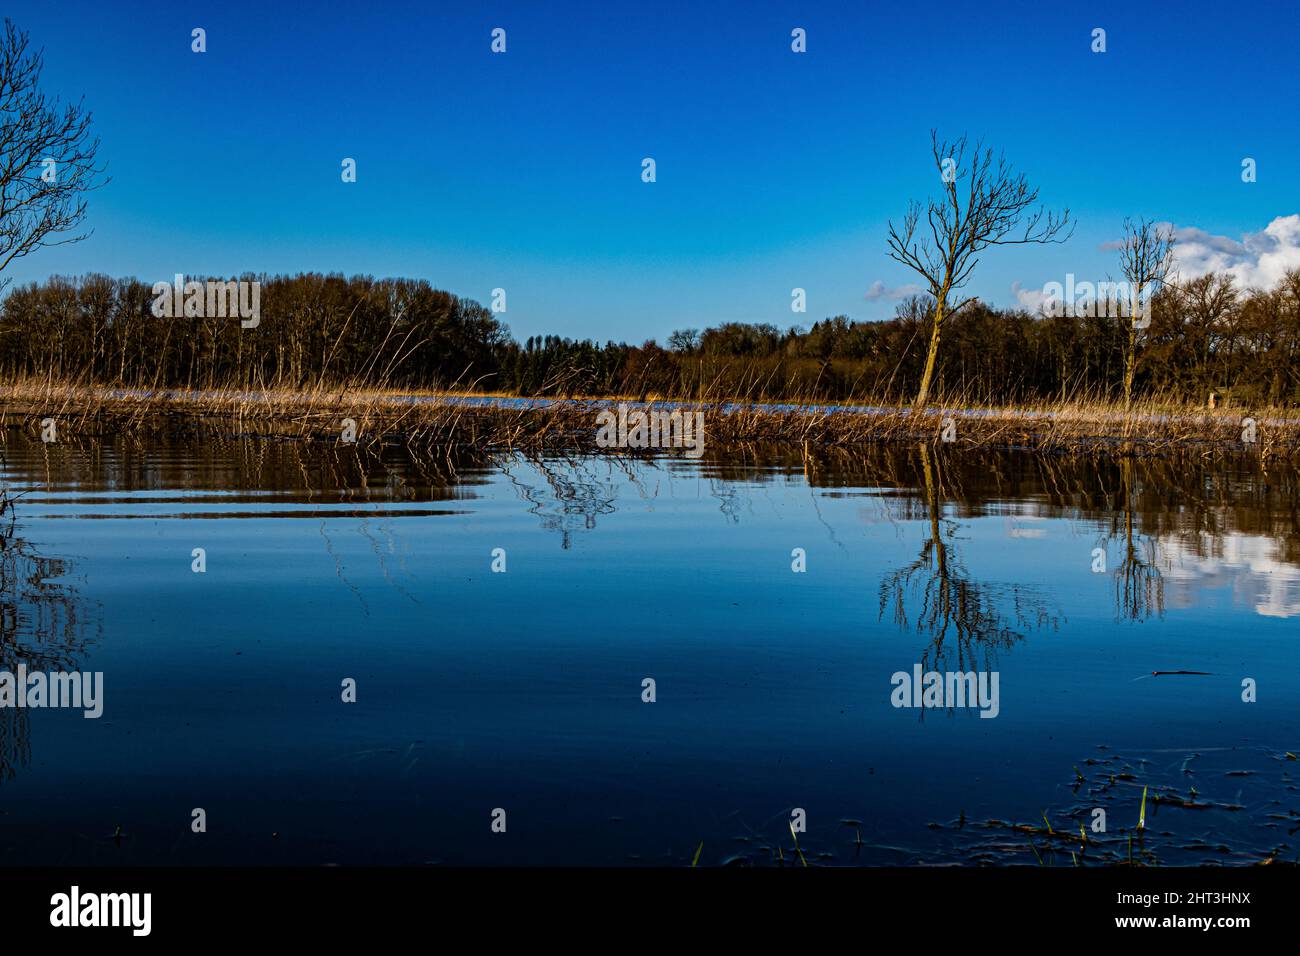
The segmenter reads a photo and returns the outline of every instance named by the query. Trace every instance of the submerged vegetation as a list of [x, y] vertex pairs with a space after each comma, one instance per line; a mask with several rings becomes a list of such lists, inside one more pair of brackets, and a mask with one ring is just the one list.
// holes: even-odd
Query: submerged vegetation
[[[142, 434], [172, 429], [182, 421], [240, 432], [339, 442], [348, 422], [359, 444], [399, 442], [427, 450], [443, 446], [598, 451], [596, 417], [612, 400], [535, 400], [362, 389], [244, 390], [127, 389], [77, 386], [25, 380], [0, 390], [0, 423], [21, 424], [35, 437], [46, 421], [56, 421], [59, 435], [90, 437], [124, 431]], [[680, 408], [705, 414], [705, 444], [732, 447], [760, 442], [791, 442], [797, 447], [855, 445], [880, 442], [1106, 453], [1161, 453], [1184, 447], [1206, 455], [1227, 451], [1244, 453], [1263, 461], [1300, 457], [1300, 411], [1281, 410], [1267, 413], [1246, 430], [1240, 410], [1186, 409], [1151, 400], [1125, 408], [1121, 402], [1046, 402], [1009, 408], [980, 408], [960, 400], [950, 408], [865, 407], [737, 402], [708, 397], [695, 401], [645, 404], [647, 408]], [[631, 450], [630, 454], [655, 454], [654, 449]]]
[[[864, 840], [862, 820], [850, 818], [839, 820], [839, 837], [805, 851], [792, 827], [772, 823], [756, 828], [743, 824], [734, 841], [744, 849], [708, 862], [724, 866], [809, 866], [808, 857], [824, 865], [951, 865], [954, 861], [975, 866], [1087, 867], [1218, 866], [1296, 866], [1300, 860], [1291, 839], [1300, 828], [1300, 815], [1280, 801], [1295, 793], [1295, 784], [1286, 766], [1287, 757], [1263, 747], [1202, 753], [1173, 750], [1123, 756], [1100, 744], [1097, 756], [1087, 758], [1088, 776], [1074, 768], [1075, 780], [1069, 789], [1074, 802], [1038, 813], [1036, 823], [997, 818], [971, 819], [963, 810], [954, 819], [925, 826], [935, 845], [925, 848], [905, 845], [869, 831]], [[701, 841], [690, 864], [698, 866], [704, 846]], [[1240, 785], [1245, 779], [1253, 783], [1249, 792]]]

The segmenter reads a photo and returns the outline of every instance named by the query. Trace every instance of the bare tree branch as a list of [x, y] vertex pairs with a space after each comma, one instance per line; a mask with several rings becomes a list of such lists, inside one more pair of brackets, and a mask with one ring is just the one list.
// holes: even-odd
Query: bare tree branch
[[[942, 198], [927, 200], [926, 218], [931, 238], [917, 237], [921, 206], [913, 201], [900, 224], [888, 222], [888, 255], [924, 278], [935, 301], [930, 347], [916, 402], [923, 405], [930, 392], [943, 320], [975, 299], [965, 298], [956, 308], [949, 309], [948, 297], [966, 284], [979, 262], [981, 252], [992, 246], [1064, 242], [1074, 231], [1068, 209], [1058, 213], [1037, 208], [1038, 192], [1001, 157], [977, 142], [967, 163], [968, 139], [964, 136], [952, 142], [939, 140], [936, 131], [931, 130], [932, 155], [942, 183]], [[967, 188], [958, 188], [963, 179]]]
[[1120, 253], [1121, 270], [1129, 286], [1131, 306], [1128, 318], [1124, 384], [1126, 405], [1131, 403], [1133, 387], [1137, 367], [1138, 333], [1140, 328], [1139, 305], [1142, 301], [1150, 304], [1151, 298], [1168, 279], [1173, 269], [1175, 240], [1171, 229], [1158, 227], [1156, 223], [1143, 219], [1135, 221], [1126, 218]]
[[23, 257], [40, 248], [80, 241], [90, 234], [76, 232], [86, 215], [85, 193], [106, 183], [103, 167], [95, 166], [100, 140], [91, 136], [91, 115], [81, 102], [64, 105], [40, 92], [39, 84], [43, 63], [43, 50], [31, 50], [29, 36], [6, 17], [0, 48], [0, 273], [14, 260]]

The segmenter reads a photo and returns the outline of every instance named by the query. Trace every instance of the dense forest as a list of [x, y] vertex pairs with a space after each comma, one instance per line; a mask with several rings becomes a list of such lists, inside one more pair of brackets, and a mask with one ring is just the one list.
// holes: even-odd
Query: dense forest
[[[664, 345], [577, 341], [550, 335], [516, 342], [489, 309], [416, 280], [309, 274], [290, 277], [242, 276], [260, 282], [260, 323], [245, 329], [237, 318], [156, 317], [151, 285], [103, 276], [61, 277], [10, 289], [0, 308], [0, 373], [6, 381], [35, 377], [87, 384], [147, 387], [305, 387], [315, 385], [461, 390], [550, 396], [607, 395], [901, 402], [914, 394], [924, 366], [932, 301], [920, 296], [903, 302], [888, 321], [861, 322], [837, 315], [804, 328], [734, 323], [674, 332]], [[1300, 272], [1293, 272], [1272, 291], [1241, 290], [1224, 274], [1167, 284], [1154, 299], [1150, 326], [1141, 333], [1136, 393], [1203, 404], [1211, 391], [1237, 403], [1300, 404]], [[1041, 316], [974, 303], [948, 319], [937, 374], [936, 395], [988, 402], [1113, 397], [1122, 394], [1127, 319], [1098, 316]]]

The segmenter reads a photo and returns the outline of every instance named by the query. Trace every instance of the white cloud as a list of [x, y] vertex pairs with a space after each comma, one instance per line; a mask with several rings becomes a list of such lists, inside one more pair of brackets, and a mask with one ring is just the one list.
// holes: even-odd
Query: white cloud
[[885, 285], [883, 281], [878, 280], [872, 283], [865, 296], [867, 301], [875, 301], [883, 299], [894, 301], [901, 300], [920, 293], [922, 289], [919, 285], [910, 283], [898, 287], [890, 288]]
[[1213, 272], [1222, 272], [1235, 276], [1239, 288], [1271, 289], [1278, 284], [1288, 270], [1300, 268], [1300, 214], [1275, 217], [1262, 231], [1245, 234], [1241, 240], [1215, 235], [1194, 227], [1175, 228], [1175, 267], [1185, 280]]
[[1042, 313], [1043, 307], [1048, 297], [1042, 289], [1025, 289], [1020, 282], [1016, 281], [1012, 285], [1012, 291], [1021, 307], [1033, 315], [1038, 315]]
[[[1177, 227], [1167, 222], [1154, 223], [1156, 229], [1171, 231], [1176, 241], [1174, 249], [1175, 274], [1184, 280], [1193, 279], [1211, 272], [1225, 273], [1235, 277], [1239, 290], [1256, 289], [1269, 290], [1277, 286], [1288, 271], [1300, 268], [1300, 214], [1276, 217], [1261, 231], [1244, 234], [1240, 240], [1213, 234], [1193, 226]], [[1040, 289], [1024, 288], [1019, 281], [1012, 283], [1011, 289], [1021, 307], [1034, 314], [1040, 314], [1047, 295]], [[1123, 239], [1100, 244], [1101, 251], [1116, 251], [1123, 247]]]

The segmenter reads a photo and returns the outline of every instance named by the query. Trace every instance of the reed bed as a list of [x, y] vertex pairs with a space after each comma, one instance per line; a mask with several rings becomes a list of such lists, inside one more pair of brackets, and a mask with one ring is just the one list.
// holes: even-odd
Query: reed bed
[[[25, 380], [0, 387], [0, 426], [24, 428], [37, 438], [46, 419], [54, 419], [61, 440], [193, 428], [215, 428], [225, 432], [341, 442], [346, 420], [352, 420], [359, 445], [395, 441], [423, 447], [470, 445], [483, 449], [596, 451], [596, 414], [620, 402], [619, 398], [511, 399], [500, 397], [318, 386], [307, 390], [135, 390]], [[953, 447], [1018, 448], [1042, 451], [1114, 450], [1150, 453], [1178, 450], [1243, 451], [1262, 458], [1300, 458], [1300, 412], [1290, 409], [1206, 409], [1151, 398], [1131, 404], [1095, 399], [1003, 407], [986, 406], [955, 396], [921, 410], [905, 405], [846, 407], [794, 402], [778, 406], [723, 398], [627, 401], [636, 408], [704, 413], [705, 447], [726, 447], [763, 441], [842, 447], [868, 443], [945, 443]], [[1254, 420], [1253, 441], [1248, 440], [1246, 419]]]

